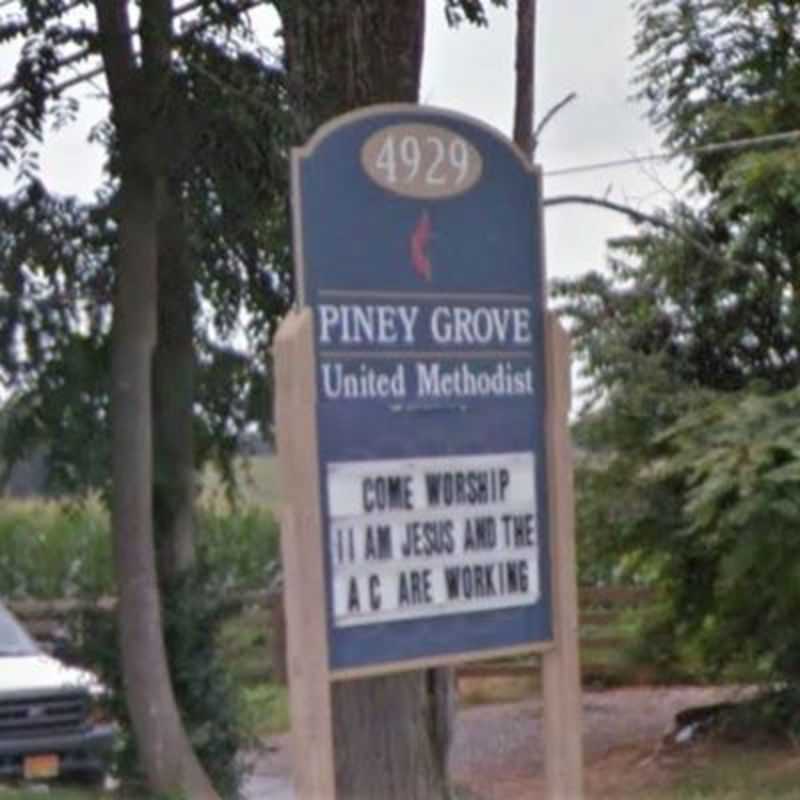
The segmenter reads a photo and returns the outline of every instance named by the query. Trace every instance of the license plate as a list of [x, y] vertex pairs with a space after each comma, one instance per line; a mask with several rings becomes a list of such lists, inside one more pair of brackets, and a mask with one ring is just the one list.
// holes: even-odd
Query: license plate
[[55, 754], [44, 754], [24, 757], [24, 777], [27, 779], [44, 779], [57, 777], [59, 773], [59, 756]]

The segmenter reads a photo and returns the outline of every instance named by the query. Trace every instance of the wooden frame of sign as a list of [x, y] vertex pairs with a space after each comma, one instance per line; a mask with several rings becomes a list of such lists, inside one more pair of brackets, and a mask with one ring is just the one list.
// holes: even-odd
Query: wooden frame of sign
[[276, 417], [280, 471], [285, 508], [282, 517], [281, 543], [284, 568], [291, 720], [295, 789], [299, 799], [336, 798], [331, 703], [331, 681], [461, 662], [517, 652], [539, 652], [542, 656], [546, 783], [548, 800], [580, 800], [582, 794], [581, 692], [577, 628], [578, 617], [574, 535], [574, 511], [571, 453], [567, 423], [570, 391], [568, 338], [552, 312], [547, 314], [546, 337], [549, 500], [551, 525], [552, 595], [554, 641], [492, 652], [467, 653], [417, 661], [383, 664], [377, 669], [330, 673], [328, 655], [325, 586], [322, 549], [319, 472], [316, 454], [317, 434], [313, 320], [310, 308], [291, 313], [279, 328], [274, 346], [277, 384]]
[[[582, 796], [581, 708], [571, 455], [567, 419], [570, 395], [568, 338], [546, 306], [540, 173], [505, 138], [481, 122], [452, 112], [409, 105], [387, 105], [358, 110], [329, 122], [292, 156], [292, 195], [299, 309], [291, 313], [278, 330], [275, 342], [277, 450], [284, 498], [281, 539], [284, 568], [291, 720], [296, 791], [300, 800], [336, 800], [331, 695], [332, 682], [524, 653], [541, 653], [548, 799], [579, 800]], [[466, 491], [445, 508], [430, 486], [443, 478], [483, 481], [469, 500]], [[380, 506], [374, 486], [391, 478], [404, 487]], [[459, 315], [468, 346], [441, 325]], [[333, 374], [350, 377], [350, 395], [336, 389]], [[474, 387], [452, 391], [461, 375]], [[422, 524], [439, 540], [423, 538]]]

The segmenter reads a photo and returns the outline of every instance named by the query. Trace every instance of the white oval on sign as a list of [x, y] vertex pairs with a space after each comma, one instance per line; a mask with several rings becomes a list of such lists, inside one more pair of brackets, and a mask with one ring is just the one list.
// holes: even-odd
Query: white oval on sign
[[392, 192], [405, 196], [419, 198], [441, 198], [461, 194], [475, 185], [482, 173], [482, 159], [477, 149], [463, 137], [448, 129], [432, 125], [415, 123], [388, 126], [377, 131], [366, 140], [361, 150], [361, 164], [373, 182]]

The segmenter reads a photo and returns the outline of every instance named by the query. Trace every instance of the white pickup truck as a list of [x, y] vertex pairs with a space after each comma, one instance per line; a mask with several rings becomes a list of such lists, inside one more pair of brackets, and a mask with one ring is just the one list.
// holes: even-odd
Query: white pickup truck
[[66, 665], [44, 652], [32, 639], [8, 610], [0, 602], [0, 778], [23, 779], [40, 781], [65, 776], [79, 777], [94, 781], [100, 780], [105, 773], [114, 739], [114, 726], [97, 718], [103, 689], [92, 673]]

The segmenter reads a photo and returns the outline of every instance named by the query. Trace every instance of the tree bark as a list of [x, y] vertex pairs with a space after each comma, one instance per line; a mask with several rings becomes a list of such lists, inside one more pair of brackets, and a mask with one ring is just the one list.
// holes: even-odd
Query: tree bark
[[535, 36], [536, 0], [517, 0], [517, 25], [515, 49], [515, 94], [513, 140], [526, 156], [532, 160], [536, 146], [534, 134], [535, 55]]
[[452, 720], [455, 711], [452, 669], [438, 669], [402, 673], [397, 675], [336, 683], [333, 688], [333, 703], [336, 787], [338, 800], [365, 800], [379, 797], [388, 800], [446, 800], [450, 795], [447, 759], [451, 740]]
[[298, 141], [305, 141], [321, 123], [339, 114], [366, 105], [384, 102], [417, 102], [423, 55], [425, 2], [421, 0], [280, 0], [277, 5], [282, 17], [291, 109]]
[[170, 68], [169, 48], [171, 11], [169, 0], [144, 0], [141, 7], [142, 68], [136, 64], [126, 2], [95, 1], [100, 47], [111, 95], [112, 115], [117, 132], [120, 164], [119, 247], [113, 308], [111, 417], [112, 423], [112, 528], [119, 599], [118, 608], [123, 677], [128, 708], [140, 758], [151, 791], [162, 794], [182, 792], [194, 800], [217, 800], [216, 794], [192, 750], [175, 703], [165, 651], [152, 524], [152, 360], [157, 328], [157, 252], [159, 208], [165, 187], [159, 157], [159, 117]]
[[[291, 106], [298, 141], [303, 143], [320, 124], [337, 115], [362, 106], [382, 102], [417, 102], [424, 40], [424, 0], [307, 0], [279, 3], [283, 24]], [[454, 703], [452, 670], [440, 669], [404, 673], [387, 677], [335, 683], [332, 694], [337, 799], [342, 800], [445, 800], [450, 796], [447, 763]]]
[[158, 333], [153, 362], [154, 486], [153, 516], [158, 559], [158, 573], [163, 586], [170, 586], [180, 576], [195, 565], [194, 507], [195, 487], [193, 417], [194, 379], [193, 304], [193, 279], [192, 264], [187, 252], [186, 230], [178, 194], [179, 186], [170, 181], [163, 196], [158, 229]]

